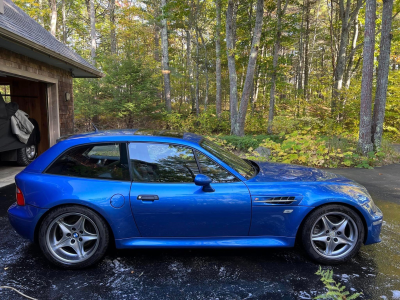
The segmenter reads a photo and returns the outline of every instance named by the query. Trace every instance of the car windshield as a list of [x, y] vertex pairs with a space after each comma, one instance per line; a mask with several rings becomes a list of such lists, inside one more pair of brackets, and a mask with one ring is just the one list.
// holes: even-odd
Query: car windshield
[[255, 167], [251, 163], [250, 161], [247, 161], [220, 147], [214, 143], [204, 138], [200, 144], [200, 146], [231, 167], [240, 174], [247, 179], [249, 179], [255, 175], [256, 171]]

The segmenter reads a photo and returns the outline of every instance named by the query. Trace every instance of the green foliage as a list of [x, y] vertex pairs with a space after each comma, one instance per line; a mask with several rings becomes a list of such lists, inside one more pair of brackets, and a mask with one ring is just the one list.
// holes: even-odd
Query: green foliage
[[257, 135], [251, 136], [247, 135], [243, 137], [233, 136], [235, 135], [225, 135], [223, 136], [218, 136], [219, 139], [225, 140], [228, 144], [232, 145], [235, 149], [242, 151], [247, 152], [249, 148], [255, 149], [267, 138], [273, 141], [278, 142], [282, 141], [282, 136], [276, 135]]
[[282, 141], [276, 142], [269, 138], [266, 139], [259, 145], [271, 150], [271, 155], [268, 157], [261, 157], [259, 153], [250, 148], [248, 153], [246, 154], [247, 158], [255, 160], [268, 160], [273, 162], [277, 162], [295, 164], [317, 167], [333, 168], [342, 167], [372, 168], [389, 161], [398, 161], [400, 157], [392, 148], [385, 144], [380, 152], [369, 152], [367, 157], [360, 155], [357, 151], [357, 140], [351, 135], [346, 135], [338, 137], [334, 136], [320, 136], [316, 131], [308, 133], [306, 131], [300, 132], [296, 131], [286, 135], [282, 133]]
[[323, 270], [320, 266], [319, 269], [315, 274], [321, 276], [321, 281], [324, 285], [327, 290], [326, 294], [319, 295], [313, 299], [320, 299], [343, 300], [351, 300], [356, 299], [362, 294], [360, 293], [356, 293], [352, 295], [347, 291], [344, 291], [346, 287], [341, 285], [341, 283], [336, 283], [334, 279], [333, 278], [333, 271], [331, 270]]
[[169, 114], [165, 113], [164, 116], [164, 120], [166, 124], [166, 128], [179, 131], [191, 132], [201, 134], [230, 133], [229, 113], [223, 112], [220, 119], [218, 119], [214, 111], [210, 109], [206, 111], [201, 113], [198, 117], [193, 114], [188, 114], [178, 113], [174, 112]]
[[106, 60], [103, 65], [103, 71], [108, 75], [100, 80], [85, 80], [81, 79], [75, 81], [75, 110], [76, 126], [84, 129], [91, 128], [89, 123], [94, 120], [101, 123], [103, 127], [115, 128], [126, 127], [130, 128], [140, 126], [146, 119], [142, 116], [150, 116], [151, 120], [162, 119], [162, 105], [154, 101], [158, 90], [153, 70], [151, 69], [139, 59], [134, 60], [129, 57], [125, 59], [118, 59], [116, 56], [114, 60]]

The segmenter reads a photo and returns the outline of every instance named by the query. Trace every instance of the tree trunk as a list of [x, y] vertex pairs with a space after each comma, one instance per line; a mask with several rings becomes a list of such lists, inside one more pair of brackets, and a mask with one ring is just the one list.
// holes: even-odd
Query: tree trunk
[[242, 94], [237, 124], [231, 129], [234, 134], [240, 136], [244, 136], [245, 121], [247, 112], [249, 98], [252, 91], [252, 87], [259, 48], [260, 41], [262, 29], [264, 8], [264, 0], [258, 0], [257, 3], [256, 19], [255, 24], [252, 43], [249, 58], [245, 81]]
[[382, 27], [380, 44], [379, 65], [377, 75], [377, 81], [373, 119], [372, 134], [372, 141], [377, 152], [381, 147], [386, 102], [388, 79], [388, 74], [389, 70], [391, 41], [392, 36], [391, 32], [392, 20], [393, 0], [383, 0], [382, 19]]
[[221, 33], [220, 35], [221, 27], [221, 0], [217, 0], [215, 1], [216, 5], [216, 17], [217, 21], [216, 28], [216, 113], [218, 118], [220, 118], [222, 109], [222, 102], [221, 100], [222, 94], [221, 77], [222, 79], [221, 70]]
[[272, 126], [274, 117], [275, 101], [275, 93], [276, 85], [277, 69], [279, 57], [280, 46], [282, 30], [281, 28], [282, 18], [284, 14], [288, 4], [288, 0], [286, 0], [285, 6], [282, 11], [281, 4], [281, 0], [277, 0], [277, 21], [276, 34], [276, 38], [274, 46], [273, 63], [273, 69], [271, 78], [270, 101], [269, 109], [268, 124], [267, 132], [272, 135]]
[[116, 54], [117, 50], [116, 30], [115, 19], [115, 0], [110, 0], [110, 22], [111, 26], [110, 33], [110, 46], [111, 54]]
[[235, 5], [234, 0], [229, 0], [226, 15], [226, 44], [228, 65], [230, 88], [230, 108], [231, 130], [232, 135], [236, 132], [238, 104], [237, 93], [237, 76], [236, 72], [235, 51], [235, 34], [233, 31], [235, 30], [234, 23], [234, 13]]
[[65, 0], [62, 0], [62, 27], [63, 33], [62, 40], [65, 45], [67, 42], [67, 32], [66, 23], [67, 19], [66, 14], [66, 7]]
[[310, 1], [312, 0], [306, 0], [305, 15], [306, 22], [304, 48], [304, 98], [307, 102], [309, 99], [308, 83], [309, 81], [309, 46], [310, 26]]
[[56, 0], [49, 0], [49, 5], [51, 10], [50, 17], [50, 31], [53, 36], [56, 36], [57, 20], [57, 5]]
[[375, 34], [376, 12], [376, 0], [366, 0], [365, 23], [363, 59], [362, 79], [361, 88], [361, 98], [360, 117], [359, 138], [358, 145], [359, 149], [364, 155], [373, 150], [373, 146], [371, 140], [371, 118], [372, 96], [373, 75], [374, 67], [374, 56]]
[[97, 46], [96, 42], [96, 38], [95, 17], [95, 11], [94, 0], [89, 0], [89, 6], [90, 12], [89, 10], [90, 24], [91, 31], [90, 29], [91, 43], [91, 58], [93, 63], [95, 63], [96, 53]]
[[195, 31], [196, 41], [196, 92], [195, 96], [196, 106], [196, 114], [198, 117], [200, 112], [199, 105], [199, 72], [199, 36], [197, 26], [197, 6], [196, 9], [196, 27]]
[[352, 49], [350, 53], [348, 58], [348, 62], [345, 75], [344, 77], [345, 83], [345, 88], [349, 90], [351, 79], [353, 74], [353, 70], [354, 56], [356, 51], [359, 32], [359, 27], [358, 16], [357, 16], [354, 22], [354, 31], [352, 45]]
[[170, 76], [169, 63], [168, 42], [168, 38], [167, 21], [165, 15], [166, 0], [161, 0], [162, 14], [163, 14], [162, 21], [161, 39], [162, 47], [162, 72], [164, 80], [164, 87], [165, 103], [167, 112], [171, 112], [171, 97]]
[[332, 93], [332, 105], [331, 109], [332, 115], [335, 119], [337, 116], [337, 103], [340, 97], [341, 92], [343, 85], [343, 79], [345, 71], [347, 58], [346, 57], [346, 51], [349, 41], [349, 35], [350, 27], [353, 22], [358, 14], [359, 10], [361, 7], [363, 0], [358, 0], [355, 8], [351, 13], [351, 1], [347, 0], [345, 8], [344, 0], [339, 0], [340, 13], [341, 19], [341, 30], [339, 47], [336, 66], [334, 76], [334, 83]]
[[193, 83], [193, 70], [192, 66], [191, 47], [191, 36], [190, 27], [186, 32], [186, 48], [187, 68], [189, 76], [190, 96], [192, 113], [196, 113], [196, 108], [195, 95]]
[[43, 0], [40, 0], [38, 1], [39, 5], [39, 13], [38, 18], [39, 24], [43, 26], [44, 27], [43, 11]]
[[200, 36], [204, 50], [205, 54], [204, 57], [205, 71], [206, 83], [206, 87], [204, 101], [204, 111], [208, 110], [207, 109], [208, 102], [209, 86], [208, 66], [208, 57], [207, 48], [201, 31], [199, 31]]

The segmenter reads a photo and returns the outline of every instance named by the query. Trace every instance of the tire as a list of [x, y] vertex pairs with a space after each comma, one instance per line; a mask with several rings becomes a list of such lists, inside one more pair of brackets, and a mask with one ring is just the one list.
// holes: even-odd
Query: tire
[[338, 205], [326, 205], [315, 210], [308, 216], [302, 228], [302, 243], [305, 250], [311, 259], [319, 263], [326, 264], [339, 264], [348, 261], [357, 254], [364, 240], [365, 235], [363, 222], [358, 214], [352, 209], [346, 206]]
[[103, 258], [108, 248], [110, 235], [107, 224], [100, 215], [88, 208], [82, 206], [73, 205], [56, 208], [48, 213], [40, 225], [38, 240], [41, 249], [44, 255], [50, 262], [59, 267], [69, 269], [79, 269], [91, 266]]
[[23, 148], [17, 150], [17, 164], [21, 166], [28, 166], [31, 162], [35, 160], [37, 156], [37, 145], [36, 144]]

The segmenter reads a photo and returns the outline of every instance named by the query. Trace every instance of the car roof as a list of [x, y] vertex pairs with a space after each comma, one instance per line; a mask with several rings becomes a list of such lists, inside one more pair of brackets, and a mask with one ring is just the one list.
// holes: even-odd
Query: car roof
[[112, 139], [112, 138], [132, 136], [137, 136], [158, 137], [179, 139], [199, 144], [203, 138], [201, 135], [185, 132], [165, 130], [138, 129], [118, 129], [116, 130], [97, 130], [93, 132], [84, 133], [65, 136], [57, 140], [58, 142], [61, 141], [73, 139], [86, 139], [88, 138], [93, 139], [100, 138], [103, 140], [108, 138]]

